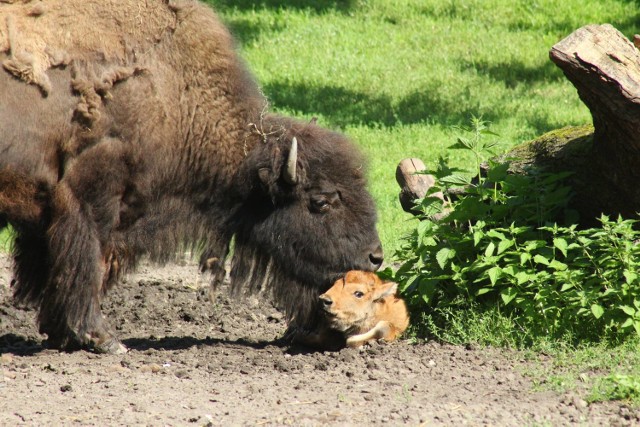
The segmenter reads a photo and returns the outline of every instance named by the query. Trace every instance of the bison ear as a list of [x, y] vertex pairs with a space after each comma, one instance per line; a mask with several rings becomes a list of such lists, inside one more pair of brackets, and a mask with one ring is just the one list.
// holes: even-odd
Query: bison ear
[[272, 172], [271, 169], [267, 168], [260, 168], [258, 171], [258, 175], [260, 180], [263, 184], [268, 186], [269, 184], [270, 176]]
[[385, 282], [375, 287], [373, 294], [373, 300], [379, 300], [384, 298], [390, 295], [394, 295], [397, 290], [397, 283], [393, 282]]
[[[273, 196], [285, 192], [289, 192], [291, 188], [299, 184], [304, 178], [298, 165], [298, 146], [297, 139], [293, 137], [288, 148], [281, 149], [280, 145], [274, 144], [270, 155], [271, 165], [258, 168], [257, 173], [260, 181], [268, 192]], [[286, 186], [282, 186], [283, 182]]]

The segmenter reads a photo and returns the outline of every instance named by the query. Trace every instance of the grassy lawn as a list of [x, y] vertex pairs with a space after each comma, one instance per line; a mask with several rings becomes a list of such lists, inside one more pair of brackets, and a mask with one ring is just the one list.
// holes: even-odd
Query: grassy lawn
[[[380, 235], [389, 256], [400, 245], [402, 236], [415, 224], [401, 209], [397, 200], [398, 187], [395, 181], [395, 167], [404, 157], [420, 157], [430, 168], [454, 141], [456, 133], [452, 126], [468, 124], [471, 115], [482, 116], [500, 136], [500, 150], [559, 127], [590, 122], [590, 116], [573, 87], [547, 57], [551, 46], [581, 26], [590, 23], [611, 23], [630, 37], [640, 17], [635, 2], [607, 0], [569, 1], [455, 0], [336, 1], [211, 0], [238, 38], [241, 51], [260, 81], [275, 110], [303, 118], [317, 116], [322, 125], [343, 130], [361, 146], [369, 159], [370, 186], [380, 212]], [[451, 154], [453, 162], [464, 165], [468, 159]]]

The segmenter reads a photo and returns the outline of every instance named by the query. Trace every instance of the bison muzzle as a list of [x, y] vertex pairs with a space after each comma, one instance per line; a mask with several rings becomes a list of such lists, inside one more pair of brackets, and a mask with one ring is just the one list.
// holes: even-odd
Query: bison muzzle
[[202, 267], [210, 271], [214, 288], [225, 279], [225, 265], [233, 241], [230, 277], [233, 289], [238, 292], [265, 290], [272, 294], [295, 326], [314, 327], [316, 299], [335, 279], [350, 269], [376, 270], [382, 262], [382, 251], [375, 227], [377, 213], [366, 187], [362, 156], [344, 135], [304, 122], [268, 113], [266, 99], [235, 51], [233, 39], [211, 9], [194, 1], [160, 1], [49, 0], [41, 2], [0, 2], [0, 225], [11, 224], [16, 233], [14, 298], [37, 308], [40, 331], [48, 336], [49, 345], [59, 348], [87, 348], [107, 352], [125, 351], [101, 315], [100, 299], [120, 275], [134, 268], [143, 255], [163, 263], [188, 250], [200, 255]]

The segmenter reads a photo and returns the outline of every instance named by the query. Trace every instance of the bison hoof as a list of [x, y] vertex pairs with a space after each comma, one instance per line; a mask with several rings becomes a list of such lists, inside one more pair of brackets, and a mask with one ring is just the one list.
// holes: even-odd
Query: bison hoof
[[97, 342], [92, 342], [90, 346], [90, 350], [102, 354], [124, 354], [128, 352], [128, 348], [115, 338], [111, 338], [106, 340], [99, 343]]
[[104, 334], [101, 339], [93, 337], [86, 333], [84, 340], [80, 340], [76, 335], [72, 338], [67, 337], [61, 338], [53, 336], [48, 338], [43, 344], [46, 348], [57, 349], [61, 351], [74, 352], [72, 351], [85, 350], [101, 354], [124, 354], [129, 350], [122, 343], [110, 334]]

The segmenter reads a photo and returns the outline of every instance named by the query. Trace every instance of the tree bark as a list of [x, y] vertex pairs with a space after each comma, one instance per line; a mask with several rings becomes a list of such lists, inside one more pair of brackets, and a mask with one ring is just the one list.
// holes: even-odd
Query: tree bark
[[586, 173], [596, 185], [590, 194], [582, 194], [581, 197], [591, 197], [595, 209], [611, 214], [622, 214], [628, 217], [636, 216], [640, 209], [640, 127], [640, 53], [626, 37], [609, 24], [584, 26], [552, 47], [549, 58], [559, 67], [576, 88], [581, 99], [590, 110], [594, 126], [593, 143], [589, 153]]
[[425, 197], [428, 190], [435, 184], [435, 178], [431, 175], [422, 172], [426, 170], [425, 164], [419, 158], [409, 158], [401, 160], [396, 169], [396, 179], [401, 189], [399, 196], [399, 200], [403, 209], [407, 212], [415, 214], [420, 213], [414, 207], [414, 201]]

